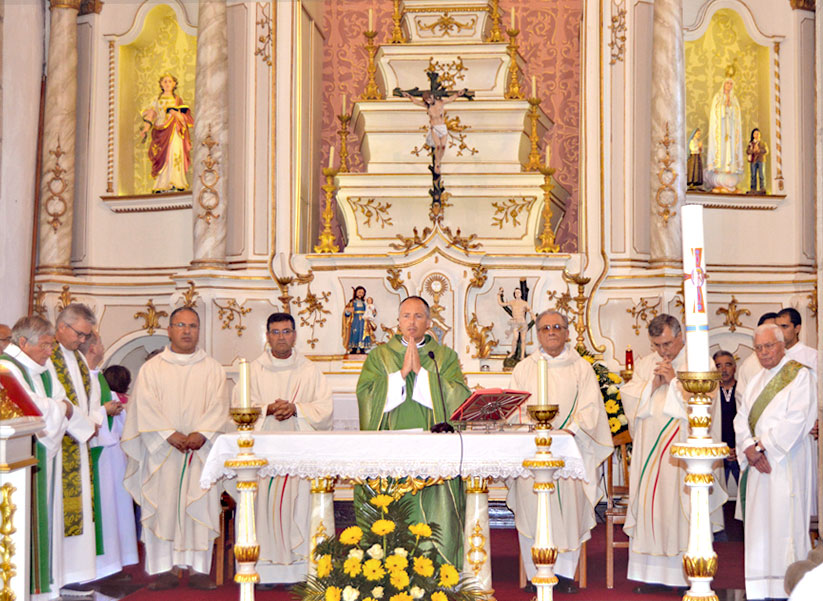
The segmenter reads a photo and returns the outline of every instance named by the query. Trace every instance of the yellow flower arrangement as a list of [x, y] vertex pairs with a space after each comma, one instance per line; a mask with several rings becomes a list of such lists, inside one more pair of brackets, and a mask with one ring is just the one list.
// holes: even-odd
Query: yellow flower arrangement
[[408, 573], [404, 570], [391, 570], [390, 573], [390, 582], [393, 587], [398, 590], [401, 590], [405, 588], [409, 585], [410, 581]]
[[409, 526], [409, 531], [414, 535], [418, 537], [428, 538], [432, 535], [432, 531], [430, 526], [425, 523], [421, 522]]
[[448, 596], [447, 598], [446, 594], [441, 591], [435, 591], [431, 596], [431, 601], [448, 601]]
[[609, 419], [609, 423], [610, 429], [613, 434], [617, 432], [621, 428], [621, 424], [619, 419], [614, 417], [610, 417]]
[[367, 580], [374, 581], [380, 580], [386, 574], [380, 560], [374, 559], [368, 559], [363, 565], [363, 573]]
[[451, 588], [458, 584], [459, 580], [459, 574], [453, 565], [448, 564], [444, 564], [440, 566], [440, 578], [438, 583], [439, 585], [447, 588]]
[[400, 593], [393, 595], [390, 599], [390, 601], [413, 601], [412, 597], [407, 593], [405, 592], [400, 592]]
[[618, 375], [613, 372], [609, 372], [608, 377], [613, 383], [618, 384], [622, 382], [622, 380], [619, 375]]
[[362, 570], [362, 566], [361, 561], [355, 557], [351, 557], [346, 559], [343, 566], [344, 573], [349, 576], [353, 578], [360, 574]]
[[332, 559], [330, 555], [327, 554], [322, 556], [318, 559], [317, 566], [317, 576], [320, 578], [324, 578], [330, 574], [332, 567]]
[[371, 531], [379, 536], [384, 536], [394, 531], [395, 529], [395, 523], [390, 520], [381, 519], [375, 521], [371, 527]]
[[392, 496], [384, 494], [380, 494], [368, 500], [371, 504], [379, 508], [384, 512], [388, 511], [388, 507], [394, 500]]
[[431, 559], [427, 557], [415, 557], [413, 569], [419, 575], [427, 578], [432, 576], [434, 572], [434, 565]]
[[326, 589], [325, 596], [325, 601], [340, 601], [342, 592], [340, 588], [333, 586], [331, 586]]
[[402, 555], [395, 554], [386, 558], [385, 563], [386, 569], [390, 571], [395, 570], [401, 570], [405, 569], [408, 565], [408, 560]]
[[619, 410], [619, 406], [615, 400], [609, 399], [605, 404], [605, 409], [607, 413], [611, 414], [615, 414]]
[[340, 542], [346, 545], [355, 545], [359, 543], [363, 535], [362, 529], [357, 526], [352, 526], [347, 528], [341, 533], [339, 538]]

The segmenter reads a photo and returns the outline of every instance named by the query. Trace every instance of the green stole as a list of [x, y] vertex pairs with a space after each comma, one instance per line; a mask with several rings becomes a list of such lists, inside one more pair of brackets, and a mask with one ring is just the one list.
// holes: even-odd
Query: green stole
[[[45, 447], [35, 437], [34, 442], [34, 453], [38, 464], [32, 469], [31, 476], [32, 493], [31, 498], [31, 526], [30, 539], [31, 543], [30, 556], [31, 565], [30, 586], [31, 595], [50, 592], [51, 572], [50, 565], [51, 561], [50, 550], [47, 467], [47, 455]], [[26, 367], [15, 358], [3, 353], [0, 358], [10, 362], [18, 368], [32, 392], [36, 391], [34, 383]], [[47, 397], [52, 397], [52, 383], [50, 374], [47, 370], [39, 374]]]
[[[799, 372], [804, 366], [800, 363], [794, 360], [789, 360], [781, 369], [766, 385], [760, 393], [751, 408], [748, 421], [749, 423], [750, 432], [754, 437], [755, 431], [755, 427], [766, 408], [776, 396], [780, 392], [793, 381]], [[748, 477], [750, 466], [747, 466], [742, 475], [739, 488], [740, 492], [743, 516], [745, 521], [746, 501], [746, 493]]]
[[[102, 372], [98, 372], [98, 378], [99, 382], [101, 391], [101, 396], [100, 405], [103, 406], [108, 402], [112, 400], [112, 395], [111, 390]], [[109, 430], [113, 427], [113, 421], [114, 417], [107, 414], [107, 418]]]
[[[82, 487], [81, 474], [80, 443], [67, 433], [62, 439], [62, 486], [64, 525], [64, 537], [83, 535]], [[99, 458], [104, 447], [88, 447], [92, 497], [92, 511], [95, 530], [96, 552], [99, 556], [103, 553], [102, 521], [99, 486]], [[78, 398], [59, 342], [55, 342], [51, 358], [54, 368], [70, 402], [79, 409]], [[87, 399], [91, 400], [91, 378], [87, 365], [78, 351], [73, 351], [78, 364], [84, 389]]]

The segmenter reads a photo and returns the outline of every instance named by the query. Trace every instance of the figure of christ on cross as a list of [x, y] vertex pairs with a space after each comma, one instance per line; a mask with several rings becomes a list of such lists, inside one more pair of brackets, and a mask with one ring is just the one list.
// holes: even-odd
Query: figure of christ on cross
[[426, 139], [426, 144], [432, 148], [433, 156], [433, 165], [432, 170], [435, 177], [439, 176], [441, 172], [441, 164], [448, 140], [448, 131], [444, 106], [460, 97], [465, 97], [473, 101], [473, 93], [464, 88], [458, 91], [450, 91], [445, 89], [439, 79], [439, 75], [435, 72], [428, 72], [430, 83], [430, 90], [421, 91], [416, 87], [410, 90], [402, 90], [396, 87], [393, 92], [395, 96], [401, 96], [410, 100], [415, 104], [426, 109], [429, 119], [429, 132]]

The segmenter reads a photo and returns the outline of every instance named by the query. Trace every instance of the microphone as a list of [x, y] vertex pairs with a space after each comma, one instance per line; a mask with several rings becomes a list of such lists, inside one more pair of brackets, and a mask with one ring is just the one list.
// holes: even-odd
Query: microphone
[[431, 428], [431, 432], [436, 433], [454, 433], [455, 431], [454, 427], [448, 423], [444, 398], [443, 394], [442, 383], [440, 375], [438, 363], [436, 359], [433, 351], [429, 351], [428, 356], [433, 362], [435, 366], [436, 374], [440, 396], [441, 408], [443, 412], [444, 421], [433, 425]]

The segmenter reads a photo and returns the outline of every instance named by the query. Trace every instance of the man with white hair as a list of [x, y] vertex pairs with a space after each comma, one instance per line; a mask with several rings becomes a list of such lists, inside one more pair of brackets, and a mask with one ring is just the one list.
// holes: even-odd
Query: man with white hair
[[[553, 423], [554, 427], [573, 436], [581, 452], [588, 482], [577, 479], [563, 478], [557, 481], [557, 493], [550, 496], [550, 510], [552, 539], [559, 552], [555, 566], [555, 572], [560, 580], [554, 591], [569, 593], [578, 592], [572, 581], [578, 562], [582, 543], [591, 538], [591, 530], [596, 524], [594, 508], [599, 501], [597, 472], [599, 465], [611, 455], [613, 446], [608, 420], [597, 379], [590, 363], [583, 358], [569, 341], [568, 319], [556, 310], [548, 310], [538, 315], [536, 322], [537, 336], [540, 348], [518, 364], [512, 373], [509, 388], [531, 392], [530, 403], [537, 403], [539, 361], [544, 358], [548, 364], [548, 378], [549, 402], [559, 406], [558, 414]], [[533, 578], [537, 571], [530, 555], [537, 524], [537, 495], [533, 490], [534, 478], [519, 478], [507, 483], [509, 489], [507, 503], [514, 512], [524, 567], [528, 578]], [[531, 421], [524, 409], [517, 420], [525, 423]]]
[[[52, 599], [60, 596], [60, 588], [68, 581], [66, 576], [75, 558], [65, 555], [64, 534], [65, 523], [64, 514], [63, 440], [68, 437], [82, 445], [94, 434], [94, 426], [68, 399], [49, 358], [55, 342], [54, 329], [49, 322], [38, 316], [23, 317], [16, 322], [11, 334], [12, 340], [0, 358], [0, 369], [8, 371], [26, 391], [41, 411], [45, 424], [44, 429], [38, 432], [35, 447], [38, 468], [32, 478], [32, 492], [33, 502], [31, 537], [32, 546], [30, 576], [32, 598]], [[89, 484], [89, 475], [87, 470], [84, 480], [74, 485]], [[87, 559], [94, 566], [93, 552]], [[94, 528], [91, 524], [92, 540]]]
[[789, 564], [806, 557], [810, 549], [808, 532], [811, 506], [810, 490], [815, 454], [812, 438], [808, 436], [816, 417], [816, 377], [812, 370], [787, 356], [782, 330], [778, 325], [764, 324], [755, 329], [754, 348], [762, 369], [750, 382], [734, 422], [736, 435], [737, 454], [741, 469], [740, 497], [744, 523], [746, 595], [748, 599], [785, 598], [784, 577]]
[[[648, 333], [653, 353], [636, 362], [634, 377], [620, 390], [633, 443], [630, 471], [629, 502], [624, 530], [630, 539], [629, 548], [628, 578], [648, 583], [637, 588], [637, 592], [654, 592], [663, 587], [686, 587], [682, 558], [688, 546], [690, 506], [689, 492], [683, 483], [686, 474], [685, 463], [670, 456], [671, 444], [685, 442], [688, 436], [688, 417], [682, 388], [675, 373], [686, 369], [685, 345], [680, 324], [672, 315], [660, 314], [649, 323]], [[709, 497], [711, 526], [713, 531], [723, 530], [722, 506], [728, 496], [720, 486], [713, 486]], [[711, 435], [714, 440], [720, 440], [720, 413], [716, 400], [711, 407], [712, 420]], [[720, 482], [723, 472], [719, 461], [715, 470], [715, 481]]]

